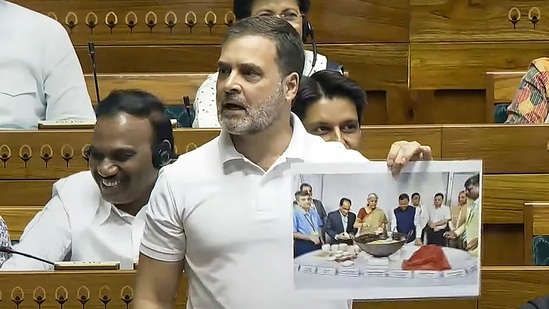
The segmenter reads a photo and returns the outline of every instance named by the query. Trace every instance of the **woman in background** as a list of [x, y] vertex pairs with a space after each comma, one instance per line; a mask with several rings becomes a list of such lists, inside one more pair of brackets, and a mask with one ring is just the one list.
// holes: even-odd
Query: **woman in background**
[[337, 72], [324, 70], [317, 72], [309, 77], [303, 77], [299, 90], [292, 107], [292, 112], [296, 114], [301, 120], [309, 133], [320, 136], [327, 141], [335, 141], [343, 143], [349, 149], [359, 150], [361, 139], [361, 129], [360, 129], [362, 113], [364, 107], [366, 103], [366, 93], [358, 84], [347, 77]]
[[367, 198], [367, 205], [359, 210], [356, 220], [353, 227], [359, 229], [357, 237], [358, 236], [369, 233], [381, 233], [386, 231], [386, 226], [388, 222], [387, 218], [385, 214], [381, 209], [377, 208], [378, 196], [374, 193], [370, 193]]

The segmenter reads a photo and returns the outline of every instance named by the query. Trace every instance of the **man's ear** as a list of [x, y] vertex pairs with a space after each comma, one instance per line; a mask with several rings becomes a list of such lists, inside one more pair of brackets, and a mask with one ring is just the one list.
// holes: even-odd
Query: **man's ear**
[[293, 102], [293, 101], [296, 96], [299, 89], [300, 79], [299, 74], [295, 72], [293, 72], [286, 77], [284, 81], [284, 93], [287, 100]]

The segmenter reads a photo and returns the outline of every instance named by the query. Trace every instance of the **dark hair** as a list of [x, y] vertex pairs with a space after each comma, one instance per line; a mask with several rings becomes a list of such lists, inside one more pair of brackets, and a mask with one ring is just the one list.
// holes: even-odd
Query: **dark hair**
[[275, 43], [277, 52], [277, 61], [281, 75], [284, 77], [294, 72], [298, 74], [300, 78], [304, 69], [305, 59], [305, 54], [303, 44], [299, 34], [289, 23], [282, 19], [271, 16], [256, 16], [252, 17], [248, 17], [238, 21], [229, 28], [223, 44], [232, 39], [248, 35], [256, 35], [263, 36], [271, 40]]
[[480, 177], [479, 174], [475, 174], [477, 175], [472, 176], [465, 181], [464, 187], [467, 188], [470, 186], [479, 186]]
[[417, 196], [421, 198], [420, 194], [417, 192], [416, 192], [411, 195], [412, 199], [416, 196]]
[[355, 106], [359, 123], [361, 122], [363, 109], [366, 103], [366, 92], [357, 83], [336, 71], [323, 70], [315, 73], [309, 77], [303, 76], [300, 85], [299, 90], [292, 106], [292, 111], [302, 120], [306, 118], [306, 114], [309, 107], [317, 103], [323, 98], [333, 99], [334, 98], [347, 98], [351, 100]]
[[[233, 11], [237, 20], [243, 19], [251, 16], [252, 12], [251, 12], [254, 0], [233, 0]], [[305, 15], [309, 14], [310, 8], [310, 0], [296, 0], [301, 13]]]
[[399, 198], [399, 202], [401, 200], [406, 200], [404, 199], [410, 200], [409, 195], [405, 193], [401, 193], [403, 194], [400, 194], [398, 200]]
[[136, 117], [148, 119], [153, 130], [153, 139], [152, 144], [153, 148], [157, 146], [162, 142], [166, 140], [170, 143], [171, 148], [170, 159], [176, 158], [174, 143], [174, 137], [171, 122], [169, 117], [165, 112], [165, 108], [163, 102], [157, 97], [150, 93], [141, 90], [133, 89], [127, 90], [115, 90], [97, 104], [95, 111], [97, 119], [114, 116], [121, 113], [125, 113]]
[[302, 183], [299, 188], [301, 191], [304, 191], [304, 187], [308, 187], [312, 189], [312, 186], [310, 184], [306, 183]]
[[439, 196], [443, 199], [444, 199], [444, 194], [439, 192], [440, 193], [436, 193], [434, 196], [435, 199], [438, 195]]
[[342, 206], [344, 205], [342, 204], [346, 201], [350, 204], [352, 205], [352, 203], [350, 199], [345, 197], [344, 197], [340, 199], [339, 205]]
[[296, 192], [295, 193], [295, 198], [297, 199], [299, 197], [309, 197], [309, 194], [307, 192], [300, 190]]

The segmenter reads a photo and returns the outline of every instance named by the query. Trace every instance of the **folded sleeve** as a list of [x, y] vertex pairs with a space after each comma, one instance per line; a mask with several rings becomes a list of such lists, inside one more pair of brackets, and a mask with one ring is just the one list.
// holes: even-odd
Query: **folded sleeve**
[[168, 176], [168, 172], [164, 169], [162, 169], [150, 197], [146, 215], [145, 225], [140, 249], [141, 253], [151, 258], [162, 261], [171, 262], [175, 262], [183, 260], [186, 252], [186, 237], [183, 224], [184, 200], [175, 201]]

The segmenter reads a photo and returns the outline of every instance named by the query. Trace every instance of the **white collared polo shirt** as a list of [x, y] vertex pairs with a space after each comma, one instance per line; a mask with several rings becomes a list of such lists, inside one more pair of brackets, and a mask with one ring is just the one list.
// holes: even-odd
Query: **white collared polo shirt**
[[180, 157], [175, 163], [162, 169], [150, 199], [141, 248], [142, 253], [154, 259], [165, 261], [180, 261], [185, 258], [189, 289], [187, 309], [301, 309], [305, 308], [326, 309], [347, 309], [347, 300], [335, 301], [299, 299], [294, 295], [293, 278], [293, 225], [291, 201], [291, 187], [292, 177], [282, 176], [292, 162], [363, 162], [368, 161], [359, 152], [345, 149], [341, 143], [330, 143], [308, 133], [296, 116], [292, 114], [293, 134], [289, 146], [273, 166], [266, 172], [237, 152], [228, 136], [224, 133], [201, 147]]

